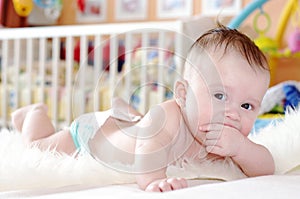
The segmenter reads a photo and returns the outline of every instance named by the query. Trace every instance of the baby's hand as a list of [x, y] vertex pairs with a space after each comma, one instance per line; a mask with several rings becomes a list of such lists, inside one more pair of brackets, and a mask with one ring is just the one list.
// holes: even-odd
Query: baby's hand
[[183, 178], [165, 178], [167, 179], [163, 179], [157, 180], [151, 183], [146, 187], [145, 191], [158, 192], [164, 192], [169, 191], [176, 190], [188, 187], [187, 180]]
[[229, 156], [232, 157], [237, 155], [246, 138], [235, 128], [221, 124], [211, 124], [208, 126], [200, 129], [200, 131], [204, 131], [205, 133], [205, 137], [204, 144], [208, 153], [211, 153], [225, 157], [225, 156]]

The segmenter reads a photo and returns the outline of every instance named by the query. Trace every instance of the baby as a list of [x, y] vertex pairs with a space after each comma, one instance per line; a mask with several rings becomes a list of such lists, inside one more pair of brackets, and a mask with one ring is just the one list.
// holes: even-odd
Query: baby
[[174, 98], [154, 106], [143, 116], [120, 99], [114, 100], [112, 109], [107, 111], [84, 114], [73, 121], [70, 127], [55, 133], [55, 129], [47, 115], [47, 107], [42, 104], [36, 104], [24, 107], [15, 111], [12, 115], [12, 122], [15, 128], [22, 133], [25, 142], [31, 146], [35, 145], [42, 149], [54, 149], [62, 153], [73, 154], [78, 151], [91, 154], [95, 159], [108, 166], [123, 171], [135, 173], [137, 183], [142, 190], [162, 192], [188, 187], [187, 180], [183, 178], [167, 178], [166, 171], [169, 166], [176, 162], [190, 159], [198, 161], [229, 158], [246, 176], [256, 176], [274, 174], [274, 161], [269, 151], [263, 146], [252, 142], [247, 137], [251, 130], [258, 113], [262, 99], [268, 87], [270, 78], [268, 64], [263, 54], [248, 37], [236, 30], [230, 29], [220, 24], [214, 29], [210, 30], [198, 38], [192, 46], [187, 56], [183, 78], [177, 81], [174, 86]]

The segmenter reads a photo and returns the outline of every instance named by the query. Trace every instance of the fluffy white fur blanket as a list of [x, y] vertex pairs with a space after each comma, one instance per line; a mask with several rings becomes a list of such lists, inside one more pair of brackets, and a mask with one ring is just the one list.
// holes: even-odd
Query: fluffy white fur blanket
[[[116, 172], [101, 165], [89, 156], [81, 156], [77, 159], [66, 155], [61, 155], [50, 151], [42, 152], [35, 148], [26, 148], [23, 144], [20, 134], [8, 130], [2, 129], [0, 133], [0, 191], [6, 191], [28, 189], [53, 188], [71, 185], [100, 186], [105, 185], [125, 183], [132, 183], [135, 181], [133, 176], [128, 174]], [[276, 165], [276, 174], [286, 174], [292, 172], [300, 174], [300, 110], [289, 112], [282, 122], [268, 126], [256, 134], [250, 135], [250, 139], [267, 147], [271, 152], [274, 158]]]

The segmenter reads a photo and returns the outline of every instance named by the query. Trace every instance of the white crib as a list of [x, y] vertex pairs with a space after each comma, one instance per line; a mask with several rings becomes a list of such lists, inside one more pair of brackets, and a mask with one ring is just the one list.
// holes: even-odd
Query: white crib
[[[0, 92], [1, 104], [0, 109], [1, 127], [9, 126], [10, 120], [10, 113], [18, 107], [38, 102], [43, 102], [49, 105], [49, 113], [55, 126], [68, 125], [72, 119], [82, 113], [97, 110], [109, 109], [111, 97], [120, 96], [137, 108], [140, 112], [145, 113], [149, 106], [172, 96], [172, 82], [181, 74], [186, 50], [184, 38], [183, 21], [166, 21], [164, 22], [130, 23], [65, 26], [4, 29], [0, 30], [1, 66], [1, 77]], [[109, 70], [104, 69], [109, 65]]]
[[10, 125], [10, 113], [19, 107], [38, 102], [45, 102], [49, 107], [49, 113], [56, 127], [67, 125], [77, 116], [86, 112], [104, 110], [109, 108], [112, 97], [121, 97], [141, 112], [145, 113], [151, 105], [158, 103], [172, 96], [173, 83], [182, 73], [183, 66], [188, 49], [196, 38], [206, 30], [214, 26], [213, 19], [206, 17], [196, 17], [188, 20], [134, 23], [122, 23], [91, 25], [83, 25], [40, 27], [16, 28], [9, 29], [4, 28], [0, 30], [0, 69], [1, 73], [0, 86], [0, 127], [6, 127]]

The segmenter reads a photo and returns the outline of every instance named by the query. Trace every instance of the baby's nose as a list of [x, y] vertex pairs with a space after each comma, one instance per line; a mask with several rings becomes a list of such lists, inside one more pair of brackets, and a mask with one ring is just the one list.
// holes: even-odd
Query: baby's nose
[[232, 120], [240, 120], [239, 106], [231, 105], [227, 104], [225, 108], [225, 115], [226, 117], [231, 119]]

